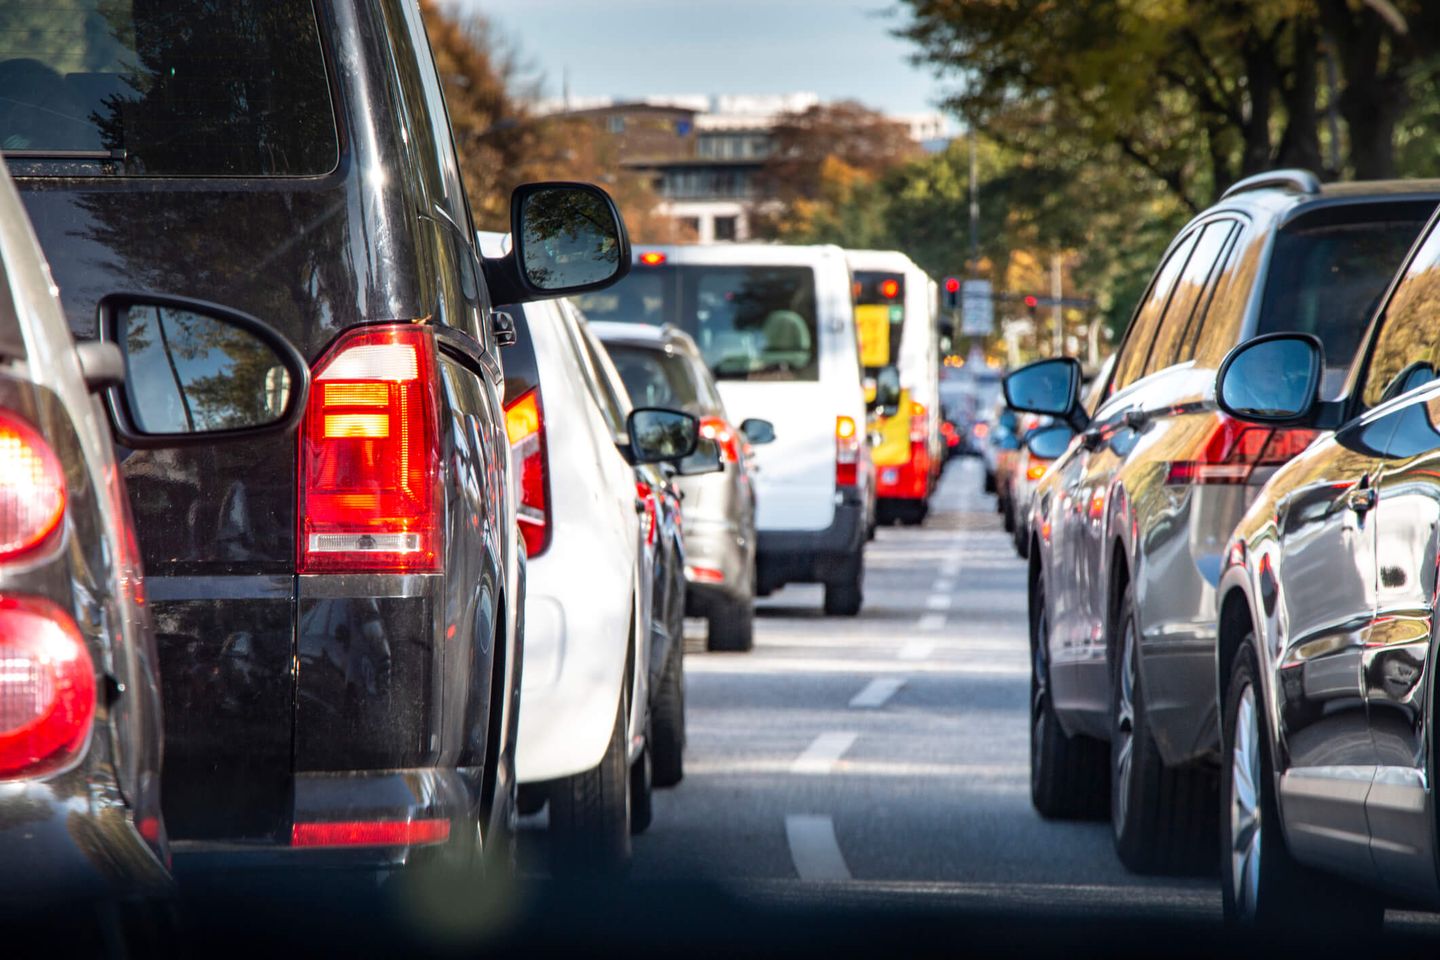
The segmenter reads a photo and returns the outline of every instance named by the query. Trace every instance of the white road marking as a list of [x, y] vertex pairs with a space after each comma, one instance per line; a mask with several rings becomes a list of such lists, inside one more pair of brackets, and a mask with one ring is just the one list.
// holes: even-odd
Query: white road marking
[[786, 835], [796, 873], [802, 881], [848, 881], [852, 877], [837, 842], [832, 817], [824, 815], [792, 814], [786, 816]]
[[933, 652], [935, 644], [927, 641], [909, 641], [902, 646], [898, 654], [900, 660], [915, 661], [927, 659]]
[[850, 700], [849, 706], [853, 708], [879, 708], [904, 685], [906, 679], [894, 677], [880, 677], [874, 679]]
[[929, 613], [921, 617], [917, 623], [917, 629], [922, 632], [937, 632], [944, 628], [946, 618], [944, 614], [936, 613]]
[[953, 578], [959, 574], [961, 567], [961, 561], [957, 558], [952, 557], [943, 562], [939, 568], [939, 572], [942, 576]]
[[926, 608], [930, 610], [947, 610], [951, 608], [952, 599], [949, 594], [937, 593], [928, 597], [926, 603]]
[[954, 589], [954, 581], [946, 577], [942, 577], [933, 583], [932, 590], [937, 593], [951, 593]]
[[856, 732], [827, 732], [819, 735], [791, 764], [790, 772], [794, 774], [826, 774], [831, 772], [836, 764], [857, 738]]

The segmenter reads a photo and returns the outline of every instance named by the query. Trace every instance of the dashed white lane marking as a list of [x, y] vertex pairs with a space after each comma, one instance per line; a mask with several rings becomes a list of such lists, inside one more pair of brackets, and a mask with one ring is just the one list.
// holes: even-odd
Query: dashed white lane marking
[[837, 842], [832, 817], [823, 815], [793, 814], [786, 816], [786, 834], [792, 860], [797, 874], [802, 881], [849, 881], [851, 875]]
[[873, 680], [850, 700], [849, 706], [853, 708], [879, 708], [905, 684], [904, 678], [888, 677], [880, 677]]
[[944, 628], [946, 618], [943, 614], [937, 613], [930, 613], [922, 616], [917, 623], [917, 629], [922, 632], [937, 632]]
[[947, 577], [942, 577], [934, 582], [932, 589], [935, 593], [948, 593], [953, 591], [955, 582]]
[[930, 610], [946, 610], [950, 609], [952, 603], [952, 599], [950, 595], [945, 593], [935, 593], [928, 597], [926, 603], [926, 608]]
[[827, 732], [819, 735], [791, 764], [790, 772], [794, 774], [825, 774], [831, 772], [835, 765], [857, 738], [856, 732]]
[[927, 641], [907, 641], [899, 650], [898, 657], [902, 660], [917, 661], [927, 659], [933, 652], [935, 644]]
[[960, 560], [952, 557], [943, 562], [939, 568], [940, 576], [953, 578], [959, 574], [961, 566]]

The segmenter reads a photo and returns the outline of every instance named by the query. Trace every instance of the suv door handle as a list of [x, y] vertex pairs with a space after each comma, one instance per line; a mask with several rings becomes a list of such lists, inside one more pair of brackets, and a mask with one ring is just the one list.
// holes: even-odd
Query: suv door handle
[[1150, 421], [1151, 417], [1147, 412], [1137, 409], [1126, 410], [1122, 415], [1122, 423], [1127, 427], [1133, 430], [1139, 431], [1144, 429]]
[[1367, 486], [1361, 486], [1352, 489], [1345, 495], [1345, 504], [1347, 508], [1359, 515], [1364, 515], [1374, 508], [1378, 499], [1377, 492], [1374, 488]]

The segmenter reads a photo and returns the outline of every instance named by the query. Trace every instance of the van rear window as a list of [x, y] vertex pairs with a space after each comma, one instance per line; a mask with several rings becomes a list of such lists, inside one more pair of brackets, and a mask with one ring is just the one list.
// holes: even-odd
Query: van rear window
[[332, 171], [338, 163], [338, 135], [316, 18], [310, 0], [9, 0], [0, 6], [0, 148], [16, 176], [87, 175], [249, 177], [321, 175]]
[[654, 324], [671, 323], [693, 336], [716, 380], [785, 381], [815, 381], [819, 379], [815, 275], [811, 268], [799, 266], [689, 265], [649, 267], [637, 265], [625, 280], [610, 289], [576, 298], [589, 320]]

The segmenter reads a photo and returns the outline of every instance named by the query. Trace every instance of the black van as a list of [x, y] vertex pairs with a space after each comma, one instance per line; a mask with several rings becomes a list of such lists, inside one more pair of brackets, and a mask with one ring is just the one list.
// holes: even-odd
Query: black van
[[[73, 332], [94, 338], [99, 314], [123, 296], [166, 297], [180, 315], [226, 308], [260, 318], [296, 345], [311, 365], [312, 387], [299, 434], [276, 440], [121, 451], [159, 645], [166, 741], [161, 803], [174, 851], [245, 856], [250, 863], [347, 862], [371, 867], [407, 863], [421, 850], [505, 850], [514, 807], [513, 747], [520, 673], [523, 562], [516, 534], [497, 332], [489, 306], [601, 287], [629, 269], [628, 241], [612, 202], [597, 188], [535, 184], [516, 192], [511, 256], [480, 260], [439, 82], [415, 0], [77, 0], [62, 18], [49, 3], [18, 0], [0, 12], [0, 145], [51, 264]], [[165, 390], [172, 368], [132, 377], [126, 390]], [[175, 433], [205, 414], [200, 402], [171, 405]]]

